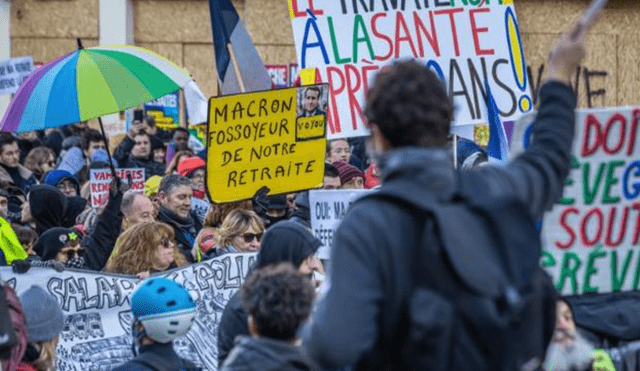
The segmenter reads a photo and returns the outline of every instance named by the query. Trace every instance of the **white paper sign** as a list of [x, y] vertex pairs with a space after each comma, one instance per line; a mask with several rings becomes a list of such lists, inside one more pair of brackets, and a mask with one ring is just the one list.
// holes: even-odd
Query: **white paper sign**
[[324, 259], [329, 259], [333, 241], [334, 232], [344, 217], [348, 209], [352, 202], [368, 193], [372, 192], [372, 190], [310, 190], [309, 195], [311, 220], [311, 224], [314, 236], [318, 238], [323, 244], [318, 251], [319, 258]]
[[628, 291], [640, 289], [640, 107], [623, 107], [592, 110], [578, 110], [576, 118], [576, 135], [573, 145], [572, 170], [568, 178], [562, 199], [544, 218], [542, 233], [544, 250], [542, 264], [552, 275], [558, 291], [564, 294], [580, 294], [594, 292]]
[[328, 139], [368, 135], [363, 118], [364, 94], [378, 70], [398, 60], [411, 58], [431, 69], [443, 80], [454, 101], [456, 115], [454, 125], [487, 124], [487, 113], [485, 80], [489, 83], [503, 121], [512, 121], [533, 107], [515, 9], [511, 1], [449, 0], [419, 1], [383, 1], [289, 0], [290, 12], [298, 62], [301, 69], [316, 69], [316, 82], [327, 82], [330, 86], [330, 101], [328, 109]]
[[23, 57], [13, 58], [0, 61], [0, 95], [16, 93], [23, 81], [34, 71], [33, 60], [32, 56], [25, 56]]
[[[101, 207], [107, 204], [112, 176], [111, 170], [107, 168], [108, 169], [91, 169], [90, 173], [91, 201], [92, 207], [97, 208]], [[130, 189], [140, 194], [144, 194], [145, 170], [144, 168], [130, 168], [128, 169], [116, 169], [116, 174], [123, 182], [128, 183], [129, 176], [131, 176], [132, 185]]]

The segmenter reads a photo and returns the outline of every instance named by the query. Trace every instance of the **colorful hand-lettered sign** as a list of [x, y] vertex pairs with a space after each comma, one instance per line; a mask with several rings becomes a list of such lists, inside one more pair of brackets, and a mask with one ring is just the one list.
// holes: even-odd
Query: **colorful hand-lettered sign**
[[436, 0], [427, 2], [382, 0], [360, 1], [336, 0], [289, 0], [290, 13], [299, 65], [301, 69], [316, 69], [316, 83], [325, 82], [330, 85], [330, 101], [328, 113], [328, 139], [368, 135], [363, 118], [364, 94], [378, 70], [396, 60], [414, 58], [435, 72], [444, 81], [456, 107], [455, 126], [487, 123], [485, 80], [489, 83], [503, 121], [515, 121], [521, 113], [532, 110], [532, 103], [517, 19], [512, 1], [496, 0]]
[[209, 108], [207, 164], [207, 188], [210, 199], [216, 202], [227, 202], [252, 198], [262, 187], [267, 187], [271, 195], [293, 192], [322, 186], [324, 171], [324, 157], [326, 149], [326, 108], [328, 100], [328, 86], [325, 84], [211, 98]]
[[[564, 294], [579, 294], [593, 292], [625, 291], [639, 289], [640, 282], [640, 108], [635, 107], [577, 110], [576, 136], [573, 146], [572, 170], [567, 180], [562, 200], [544, 217], [542, 233], [544, 250], [541, 264], [552, 274], [558, 290]], [[526, 143], [530, 139], [527, 135], [513, 137]], [[531, 131], [524, 128], [521, 132]]]

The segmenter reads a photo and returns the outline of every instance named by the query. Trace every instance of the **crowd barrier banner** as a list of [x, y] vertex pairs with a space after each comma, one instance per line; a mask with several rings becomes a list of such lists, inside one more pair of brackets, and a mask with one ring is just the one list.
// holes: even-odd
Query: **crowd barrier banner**
[[326, 149], [326, 111], [322, 108], [326, 105], [328, 94], [328, 85], [308, 86], [211, 98], [209, 108], [207, 164], [207, 189], [211, 200], [218, 202], [228, 202], [252, 198], [262, 187], [269, 187], [269, 194], [280, 194], [321, 187], [324, 174], [324, 157]]
[[13, 58], [0, 61], [0, 95], [16, 93], [19, 88], [21, 83], [28, 77], [28, 75], [34, 71], [33, 58], [30, 56], [26, 56], [22, 57]]
[[327, 82], [330, 86], [330, 99], [328, 123], [328, 139], [369, 135], [363, 119], [364, 93], [372, 82], [372, 78], [381, 67], [400, 59], [414, 58], [431, 69], [444, 81], [456, 107], [455, 125], [487, 124], [485, 80], [489, 82], [503, 121], [514, 121], [522, 113], [532, 109], [532, 102], [521, 40], [513, 1], [448, 0], [420, 1], [405, 1], [289, 0], [290, 13], [298, 61], [301, 69], [316, 69], [316, 82]]
[[[108, 169], [91, 169], [90, 174], [91, 200], [91, 204], [93, 208], [98, 208], [104, 206], [108, 202], [110, 186], [112, 175], [111, 170], [107, 168]], [[120, 168], [116, 170], [116, 175], [126, 183], [129, 181], [129, 176], [131, 179], [131, 190], [144, 195], [145, 169], [143, 168]]]
[[371, 190], [309, 190], [309, 196], [312, 232], [323, 244], [318, 251], [318, 257], [322, 259], [329, 259], [331, 250], [333, 243], [333, 237], [336, 229], [345, 216], [350, 205], [357, 199], [373, 191]]
[[[577, 110], [576, 125], [576, 135], [573, 145], [572, 169], [566, 183], [562, 199], [544, 218], [542, 232], [544, 252], [541, 263], [554, 278], [558, 291], [564, 294], [583, 294], [592, 292], [603, 293], [638, 289], [640, 285], [640, 134], [639, 126], [640, 107], [621, 107], [615, 108]], [[522, 142], [517, 147], [525, 148], [530, 140], [531, 125], [524, 122], [515, 132], [526, 133], [513, 138]]]
[[[133, 355], [132, 348], [130, 296], [140, 281], [135, 277], [72, 269], [59, 272], [49, 268], [33, 268], [24, 274], [14, 274], [10, 267], [0, 267], [1, 278], [17, 290], [19, 295], [33, 285], [40, 285], [56, 298], [65, 315], [65, 322], [57, 350], [59, 371], [107, 371], [131, 359]], [[186, 335], [174, 341], [174, 348], [180, 356], [193, 362], [206, 370], [217, 370], [217, 332], [223, 310], [231, 296], [241, 287], [249, 270], [255, 259], [255, 253], [226, 255], [204, 262], [168, 271], [162, 275], [174, 280], [187, 288], [197, 304], [198, 313], [191, 329]]]

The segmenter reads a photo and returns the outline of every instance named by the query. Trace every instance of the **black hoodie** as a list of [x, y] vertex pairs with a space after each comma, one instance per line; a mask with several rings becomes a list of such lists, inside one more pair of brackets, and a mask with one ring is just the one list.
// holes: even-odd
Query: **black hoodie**
[[[293, 221], [283, 221], [276, 224], [264, 234], [256, 262], [255, 269], [283, 262], [290, 262], [296, 267], [300, 266], [305, 259], [316, 252], [322, 243], [300, 224]], [[231, 298], [224, 309], [219, 326], [218, 335], [218, 360], [220, 365], [226, 359], [234, 345], [235, 338], [239, 335], [249, 335], [247, 320], [247, 314], [243, 307], [239, 292], [236, 292]]]
[[57, 227], [62, 227], [69, 228], [76, 224], [76, 217], [84, 210], [87, 201], [81, 197], [67, 197], [59, 190], [55, 187], [50, 185], [37, 185], [32, 187], [29, 193], [29, 202], [31, 214], [36, 224], [36, 232], [40, 235], [50, 228]]
[[220, 369], [220, 371], [292, 371], [314, 370], [311, 363], [307, 360], [301, 348], [289, 342], [273, 339], [261, 337], [257, 338], [244, 336], [238, 338], [236, 345], [225, 363]]

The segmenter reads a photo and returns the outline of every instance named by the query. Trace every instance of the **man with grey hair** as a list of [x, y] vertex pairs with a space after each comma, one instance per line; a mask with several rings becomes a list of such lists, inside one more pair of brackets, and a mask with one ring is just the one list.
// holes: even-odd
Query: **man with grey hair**
[[175, 235], [175, 241], [178, 248], [183, 254], [189, 262], [194, 262], [191, 250], [196, 237], [202, 227], [201, 223], [196, 216], [191, 214], [191, 206], [193, 191], [191, 187], [191, 182], [188, 178], [177, 175], [170, 175], [163, 177], [158, 189], [157, 198], [160, 204], [160, 208], [157, 220], [168, 224], [174, 229]]
[[121, 210], [123, 214], [123, 218], [122, 229], [125, 230], [132, 226], [142, 222], [151, 222], [156, 220], [157, 210], [152, 201], [146, 196], [135, 191], [130, 190], [124, 194], [121, 206]]

